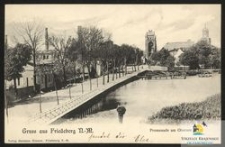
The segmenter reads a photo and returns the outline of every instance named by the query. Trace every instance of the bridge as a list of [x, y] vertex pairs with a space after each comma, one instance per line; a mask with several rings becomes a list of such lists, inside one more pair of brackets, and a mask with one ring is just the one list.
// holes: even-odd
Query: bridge
[[52, 123], [63, 116], [88, 102], [89, 101], [94, 98], [106, 91], [132, 78], [137, 76], [137, 75], [142, 73], [148, 70], [150, 70], [150, 67], [146, 65], [144, 65], [138, 69], [136, 72], [131, 73], [116, 79], [115, 80], [105, 84], [105, 85], [100, 86], [97, 88], [91, 91], [85, 93], [78, 97], [75, 97], [63, 103], [62, 103], [51, 109], [41, 113], [37, 113], [29, 118], [27, 122], [29, 124], [35, 123], [43, 125], [43, 124], [47, 124], [47, 125]]

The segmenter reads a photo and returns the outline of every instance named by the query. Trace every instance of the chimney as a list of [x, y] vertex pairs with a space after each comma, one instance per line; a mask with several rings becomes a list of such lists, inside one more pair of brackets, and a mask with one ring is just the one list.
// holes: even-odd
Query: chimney
[[45, 44], [46, 50], [49, 50], [49, 46], [48, 35], [48, 28], [45, 28]]

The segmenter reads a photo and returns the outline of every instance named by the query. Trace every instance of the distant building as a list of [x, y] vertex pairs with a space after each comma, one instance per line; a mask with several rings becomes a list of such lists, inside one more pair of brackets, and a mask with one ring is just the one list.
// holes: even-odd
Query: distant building
[[[44, 65], [47, 68], [51, 68], [53, 67], [54, 59], [54, 48], [50, 48], [48, 40], [48, 28], [46, 28], [45, 31], [45, 44], [42, 46], [40, 48], [36, 54], [37, 59], [36, 60], [36, 68], [43, 68]], [[16, 85], [18, 89], [22, 88], [33, 87], [34, 85], [33, 79], [34, 77], [34, 72], [33, 59], [31, 59], [29, 63], [25, 66], [24, 67], [24, 72], [20, 73], [22, 74], [22, 77], [18, 78], [16, 81]], [[39, 74], [36, 75], [36, 81], [40, 88], [40, 90], [45, 89], [47, 89], [53, 87], [53, 77], [52, 73], [48, 72], [45, 73], [41, 75]], [[10, 88], [9, 87], [14, 85], [14, 82], [12, 81], [6, 81], [6, 89]], [[33, 58], [33, 56], [30, 57]]]
[[201, 40], [205, 41], [209, 44], [211, 44], [211, 38], [209, 36], [209, 31], [207, 27], [206, 28], [206, 24], [202, 31], [202, 36]]
[[194, 45], [194, 42], [190, 40], [185, 41], [187, 42], [170, 42], [166, 43], [164, 47], [163, 48], [169, 51], [172, 56], [175, 57], [175, 63], [179, 61], [179, 56], [186, 50], [193, 45]]
[[36, 68], [40, 70], [41, 68], [42, 72], [43, 73], [37, 73], [37, 84], [39, 85], [40, 89], [40, 90], [44, 90], [52, 88], [54, 85], [54, 79], [52, 72], [55, 60], [55, 49], [51, 46], [49, 45], [48, 28], [45, 28], [45, 43], [42, 47], [41, 45], [39, 52], [37, 53]]
[[145, 38], [145, 57], [148, 59], [150, 59], [150, 57], [152, 54], [152, 53], [156, 52], [157, 48], [157, 44], [155, 32], [151, 30], [150, 30], [146, 33]]
[[193, 45], [194, 45], [194, 42], [190, 40], [185, 41], [187, 42], [170, 42], [166, 43], [164, 47], [163, 48], [169, 51], [172, 56], [175, 56], [180, 48], [181, 51], [185, 51], [186, 50]]
[[[34, 85], [33, 80], [33, 70], [34, 70], [33, 66], [32, 66], [28, 64], [25, 66], [24, 67], [24, 72], [20, 73], [23, 75], [21, 77], [16, 79], [16, 85], [18, 89], [23, 88], [30, 87]], [[6, 89], [9, 89], [9, 87], [13, 87], [14, 86], [14, 82], [13, 80], [9, 81], [6, 80]]]

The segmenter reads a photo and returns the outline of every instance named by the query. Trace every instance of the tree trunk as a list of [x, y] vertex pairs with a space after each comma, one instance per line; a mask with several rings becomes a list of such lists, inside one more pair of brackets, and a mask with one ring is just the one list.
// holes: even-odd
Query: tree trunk
[[69, 96], [71, 100], [71, 83], [70, 81], [69, 90]]
[[124, 60], [125, 64], [124, 62], [125, 68], [125, 76], [127, 73], [127, 69], [126, 60], [126, 56]]
[[56, 83], [56, 75], [54, 74], [53, 73], [54, 85], [56, 93], [57, 103], [59, 106], [59, 101], [57, 88]]
[[138, 70], [139, 72], [139, 64], [137, 64]]
[[98, 86], [98, 74], [96, 78], [97, 82], [97, 88]]
[[13, 79], [14, 83], [14, 87], [15, 95], [16, 99], [18, 99], [18, 92], [16, 82], [16, 78]]
[[103, 86], [105, 83], [105, 72], [103, 70], [103, 76], [102, 74], [103, 80]]
[[83, 85], [85, 77], [84, 68], [84, 64], [82, 62], [82, 76], [83, 74], [82, 79], [81, 85], [82, 87], [82, 94], [84, 92]]
[[76, 81], [76, 63], [74, 63], [74, 76], [73, 74], [74, 78], [74, 84]]
[[95, 64], [96, 74], [97, 86], [98, 88], [98, 78], [99, 74], [98, 76], [97, 65], [97, 61], [95, 59]]
[[88, 74], [90, 85], [90, 92], [92, 89], [92, 85], [90, 72], [90, 66], [86, 67], [88, 68]]
[[107, 60], [107, 83], [109, 83], [109, 62]]
[[103, 81], [103, 86], [105, 83], [105, 73], [104, 69], [102, 69], [102, 73]]
[[118, 68], [119, 72], [119, 79], [121, 76], [121, 66], [120, 64]]
[[136, 73], [136, 65], [134, 63], [134, 69]]
[[122, 73], [123, 77], [125, 74], [125, 65], [122, 65], [122, 71], [123, 75]]
[[118, 68], [116, 66], [116, 80], [118, 77], [118, 73], [117, 75], [118, 71]]
[[35, 94], [37, 92], [37, 88], [36, 75], [36, 53], [34, 48], [33, 51], [33, 63], [34, 69], [33, 78], [34, 90]]
[[112, 81], [114, 81], [115, 68], [115, 58], [113, 61], [113, 72]]
[[63, 75], [64, 85], [62, 86], [66, 86], [66, 81], [67, 83], [66, 76], [66, 70], [64, 65], [63, 67]]

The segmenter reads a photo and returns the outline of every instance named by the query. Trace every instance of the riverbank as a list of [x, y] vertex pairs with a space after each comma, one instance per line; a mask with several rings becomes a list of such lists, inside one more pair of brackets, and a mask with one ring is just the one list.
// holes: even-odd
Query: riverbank
[[178, 105], [165, 107], [160, 110], [160, 111], [148, 118], [149, 123], [178, 123], [181, 121], [186, 120], [190, 121], [191, 120], [217, 120], [221, 119], [221, 95], [219, 94], [215, 94], [217, 95], [214, 95], [201, 102], [191, 103], [182, 103]]

